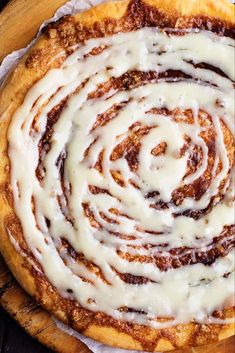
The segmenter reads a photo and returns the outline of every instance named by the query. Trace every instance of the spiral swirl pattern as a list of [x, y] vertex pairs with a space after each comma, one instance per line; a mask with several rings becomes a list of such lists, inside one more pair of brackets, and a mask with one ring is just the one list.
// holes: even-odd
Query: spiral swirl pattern
[[234, 73], [231, 61], [234, 54], [234, 40], [205, 31], [160, 31], [154, 28], [144, 28], [137, 31], [89, 40], [66, 59], [61, 68], [51, 70], [30, 89], [21, 107], [17, 110], [9, 130], [9, 153], [11, 164], [11, 178], [16, 213], [21, 222], [26, 242], [41, 265], [46, 276], [62, 295], [77, 300], [80, 305], [92, 311], [102, 311], [113, 317], [153, 326], [164, 324], [156, 318], [171, 319], [175, 322], [202, 321], [229, 298], [233, 291], [233, 265], [234, 228], [232, 179], [234, 142], [232, 117], [234, 113], [233, 86]]

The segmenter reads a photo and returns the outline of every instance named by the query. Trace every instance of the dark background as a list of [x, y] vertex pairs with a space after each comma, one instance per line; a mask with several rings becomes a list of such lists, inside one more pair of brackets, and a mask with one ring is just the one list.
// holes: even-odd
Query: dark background
[[0, 10], [2, 10], [2, 8], [10, 1], [8, 0], [0, 0]]
[[[52, 351], [46, 348], [23, 331], [23, 329], [0, 307], [0, 353], [52, 353]], [[54, 1], [50, 0], [48, 1]]]
[[[30, 337], [0, 306], [0, 353], [52, 353], [52, 351], [46, 348], [35, 340]], [[8, 2], [8, 0], [0, 0], [0, 12]], [[0, 38], [0, 41], [4, 39]], [[54, 0], [47, 0], [52, 1]]]

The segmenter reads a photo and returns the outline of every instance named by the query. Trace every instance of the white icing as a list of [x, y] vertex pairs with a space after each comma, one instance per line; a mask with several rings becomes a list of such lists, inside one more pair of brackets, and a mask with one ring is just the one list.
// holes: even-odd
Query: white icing
[[[231, 171], [221, 128], [221, 117], [231, 132], [233, 127], [234, 103], [233, 87], [231, 82], [234, 78], [234, 43], [232, 39], [218, 36], [205, 31], [189, 32], [182, 36], [167, 35], [149, 27], [134, 32], [115, 35], [111, 37], [89, 40], [66, 59], [61, 68], [51, 70], [29, 90], [21, 107], [16, 111], [9, 129], [9, 153], [11, 164], [11, 179], [16, 213], [21, 222], [26, 242], [41, 265], [50, 282], [65, 296], [69, 296], [66, 290], [71, 289], [76, 300], [84, 307], [94, 311], [102, 311], [113, 317], [162, 328], [170, 324], [153, 321], [156, 316], [175, 317], [171, 323], [187, 322], [191, 320], [206, 321], [216, 308], [221, 307], [234, 292], [234, 255], [232, 251], [209, 266], [200, 263], [162, 271], [152, 263], [129, 262], [118, 255], [117, 249], [130, 254], [156, 256], [161, 249], [163, 257], [172, 247], [195, 247], [203, 251], [210, 249], [213, 238], [221, 233], [224, 227], [234, 223], [234, 206], [225, 199], [215, 205], [211, 211], [197, 220], [183, 215], [175, 218], [172, 214], [190, 209], [200, 210], [207, 207], [212, 197], [217, 195], [221, 182]], [[173, 190], [196, 181], [207, 170], [208, 148], [201, 135], [202, 129], [197, 118], [200, 109], [208, 113], [212, 118], [213, 127], [216, 132], [216, 155], [209, 190], [198, 200], [188, 197], [178, 206], [171, 204], [168, 209], [157, 210], [149, 206], [158, 200], [171, 202]], [[98, 85], [132, 70], [164, 72], [169, 69], [180, 70], [194, 78], [178, 82], [160, 80], [129, 90], [118, 92], [113, 90], [98, 99], [88, 99], [88, 95], [96, 90]], [[111, 161], [110, 156], [115, 147], [130, 135], [129, 127], [137, 122], [150, 128], [149, 133], [141, 137], [138, 167], [135, 174], [124, 157]], [[84, 86], [69, 98], [54, 128], [50, 152], [43, 152], [44, 179], [40, 184], [35, 172], [39, 161], [38, 144], [46, 129], [47, 115], [60, 101], [73, 92], [82, 82]], [[195, 172], [185, 177], [189, 150], [180, 158], [180, 152], [185, 142], [185, 135], [190, 137], [192, 146], [199, 146], [203, 152], [202, 162]], [[59, 250], [61, 237], [67, 239], [75, 250], [100, 268], [108, 284], [82, 264], [78, 264], [65, 252]], [[194, 123], [190, 124], [182, 120], [177, 122], [170, 116], [150, 113], [151, 108], [164, 108], [171, 109], [193, 110]], [[113, 106], [122, 102], [123, 106], [114, 118], [102, 126], [92, 129], [97, 117]], [[122, 281], [111, 268], [120, 272], [149, 278], [152, 282], [142, 285], [131, 285]], [[71, 194], [67, 192], [68, 203], [63, 195], [57, 161], [63, 151], [67, 153], [64, 169], [65, 186], [71, 186]], [[84, 213], [83, 204], [88, 204], [102, 229], [93, 228]], [[223, 71], [228, 78], [206, 69], [195, 68], [190, 62], [211, 64]], [[165, 153], [158, 156], [151, 154], [152, 149], [162, 142], [167, 142]], [[125, 182], [125, 188], [116, 183], [111, 174], [111, 170], [120, 172]], [[93, 195], [88, 189], [89, 185], [108, 190], [109, 194], [105, 193]], [[126, 313], [117, 310], [124, 306], [143, 311], [148, 314]], [[99, 54], [85, 57], [92, 49], [103, 45], [107, 47]], [[99, 156], [104, 150], [102, 162], [103, 174], [94, 168]], [[160, 194], [152, 199], [146, 199], [145, 195], [155, 190]], [[37, 113], [37, 130], [32, 132], [32, 123]], [[153, 248], [134, 248], [129, 246], [151, 244]], [[116, 236], [115, 231], [135, 238], [127, 239]], [[219, 160], [223, 163], [221, 171], [216, 173]], [[110, 212], [111, 208], [119, 210], [120, 216]], [[103, 218], [102, 213], [114, 222], [108, 222]], [[65, 215], [73, 219], [73, 224], [65, 219]], [[134, 181], [139, 188], [134, 187], [128, 180]], [[216, 101], [224, 102], [223, 106], [216, 105]], [[32, 197], [36, 212], [32, 212]], [[44, 218], [50, 221], [49, 230]], [[83, 155], [89, 146], [88, 155]], [[90, 281], [85, 283], [80, 276]], [[167, 243], [165, 249], [160, 246]]]

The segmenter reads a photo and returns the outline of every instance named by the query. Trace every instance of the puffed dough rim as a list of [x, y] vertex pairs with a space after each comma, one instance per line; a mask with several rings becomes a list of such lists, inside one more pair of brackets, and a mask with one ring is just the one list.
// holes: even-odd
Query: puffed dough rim
[[[7, 171], [9, 167], [9, 161], [7, 155], [7, 142], [6, 138], [7, 130], [14, 112], [21, 103], [28, 89], [38, 80], [43, 77], [47, 70], [57, 66], [59, 62], [51, 60], [55, 54], [64, 50], [58, 43], [53, 48], [53, 40], [45, 36], [47, 35], [42, 35], [29, 52], [24, 57], [7, 79], [0, 91], [0, 198], [0, 249], [9, 267], [22, 287], [30, 294], [37, 299], [37, 289], [35, 276], [32, 274], [31, 267], [26, 258], [16, 251], [10, 240], [4, 225], [4, 218], [14, 213], [14, 210], [6, 199], [2, 186], [9, 182], [9, 174]], [[234, 6], [227, 0], [173, 0], [146, 0], [145, 3], [151, 6], [158, 8], [162, 13], [175, 18], [186, 17], [205, 16], [234, 24]], [[97, 326], [91, 323], [83, 333], [87, 336], [104, 343], [122, 348], [142, 350], [143, 348], [140, 343], [130, 335], [119, 331], [112, 327], [104, 327]], [[108, 17], [115, 19], [121, 18], [125, 13], [130, 2], [128, 0], [107, 3], [100, 5], [80, 14], [74, 15], [75, 21], [91, 28], [95, 22], [99, 22]], [[48, 50], [47, 65], [40, 65], [35, 68], [27, 68], [25, 63], [32, 50], [43, 48], [52, 42], [52, 51]], [[167, 351], [175, 348], [168, 339], [161, 338], [153, 351]], [[233, 335], [235, 328], [233, 324], [223, 326], [219, 334], [219, 340]], [[66, 322], [66, 315], [60, 307], [52, 313], [62, 320]], [[47, 310], [51, 311], [51, 305], [46, 294], [41, 299], [42, 304]]]

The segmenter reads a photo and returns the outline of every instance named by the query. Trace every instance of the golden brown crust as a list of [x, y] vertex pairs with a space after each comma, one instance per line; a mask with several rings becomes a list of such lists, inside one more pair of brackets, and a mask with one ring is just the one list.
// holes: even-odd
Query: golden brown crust
[[[10, 184], [9, 161], [7, 154], [7, 130], [14, 112], [21, 103], [29, 88], [51, 68], [57, 67], [71, 51], [70, 47], [77, 41], [82, 41], [90, 37], [107, 35], [120, 31], [128, 31], [148, 25], [154, 25], [159, 24], [163, 27], [169, 27], [182, 28], [195, 26], [201, 28], [211, 28], [215, 31], [227, 34], [234, 28], [234, 7], [226, 0], [199, 0], [195, 1], [187, 0], [147, 0], [143, 3], [136, 1], [121, 1], [103, 4], [84, 13], [64, 19], [53, 25], [48, 27], [44, 34], [37, 42], [7, 79], [0, 92], [0, 207], [1, 211], [0, 220], [0, 249], [11, 270], [24, 289], [37, 299], [44, 307], [66, 323], [90, 337], [104, 343], [130, 349], [142, 349], [150, 351], [164, 351], [173, 349], [177, 347], [200, 345], [226, 338], [234, 334], [234, 325], [203, 325], [192, 323], [171, 328], [158, 330], [129, 323], [121, 323], [101, 313], [95, 314], [77, 306], [72, 300], [63, 299], [42, 274], [33, 269], [32, 262], [36, 262], [26, 247], [23, 246], [24, 241], [20, 225], [14, 213]], [[10, 233], [19, 241], [27, 256], [22, 256], [15, 248], [9, 238]], [[235, 311], [230, 308], [219, 314], [223, 317], [232, 317]]]

